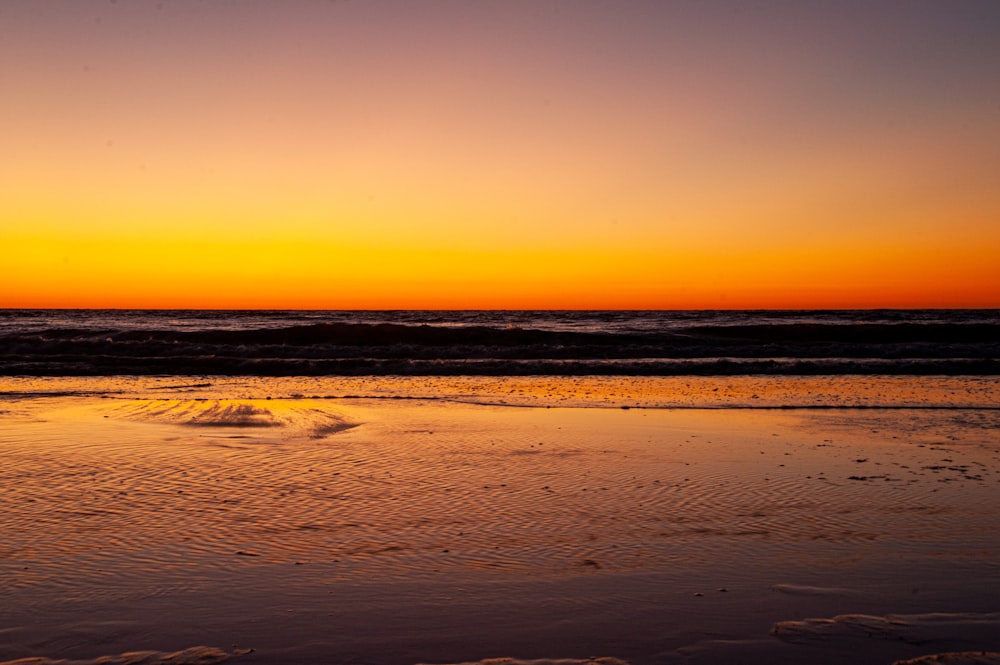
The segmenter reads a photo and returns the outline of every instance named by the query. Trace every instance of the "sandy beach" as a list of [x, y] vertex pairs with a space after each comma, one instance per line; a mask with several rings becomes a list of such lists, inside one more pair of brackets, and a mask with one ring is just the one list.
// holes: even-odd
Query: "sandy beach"
[[1000, 455], [996, 379], [869, 378], [811, 379], [428, 378], [179, 380], [171, 379], [4, 379], [0, 404], [0, 662], [36, 663], [411, 663], [461, 663], [488, 660], [631, 663], [890, 663], [938, 655], [922, 662], [997, 662], [1000, 649]]

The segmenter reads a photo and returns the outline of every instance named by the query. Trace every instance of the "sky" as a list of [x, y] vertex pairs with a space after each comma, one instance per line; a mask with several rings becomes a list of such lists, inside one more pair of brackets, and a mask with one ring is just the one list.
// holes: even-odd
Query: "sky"
[[0, 307], [657, 309], [939, 307], [999, 307], [1000, 300], [1000, 3], [995, 0], [690, 1], [634, 0], [0, 0]]

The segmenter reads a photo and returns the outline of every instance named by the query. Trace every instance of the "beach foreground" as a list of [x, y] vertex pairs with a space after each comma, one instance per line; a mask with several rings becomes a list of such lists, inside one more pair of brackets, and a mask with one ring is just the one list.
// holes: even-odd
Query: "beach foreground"
[[803, 379], [665, 379], [376, 379], [132, 380], [114, 378], [3, 380], [0, 407], [0, 660], [36, 663], [461, 663], [497, 659], [570, 663], [600, 658], [606, 663], [890, 663], [938, 655], [920, 663], [1000, 663], [1000, 448], [996, 379], [873, 378]]

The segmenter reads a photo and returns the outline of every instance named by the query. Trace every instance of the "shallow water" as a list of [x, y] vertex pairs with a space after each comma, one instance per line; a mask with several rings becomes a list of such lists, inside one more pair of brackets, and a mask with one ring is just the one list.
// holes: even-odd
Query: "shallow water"
[[[967, 626], [996, 626], [996, 591], [1000, 586], [1000, 449], [994, 437], [1000, 416], [980, 383], [931, 385], [868, 382], [836, 409], [651, 408], [678, 388], [668, 380], [645, 392], [632, 380], [534, 380], [432, 383], [310, 384], [308, 380], [230, 383], [172, 379], [125, 392], [126, 380], [7, 381], [0, 407], [0, 579], [0, 661], [31, 656], [83, 660], [147, 649], [156, 658], [196, 646], [249, 662], [449, 663], [496, 657], [563, 658], [613, 657], [631, 662], [731, 662], [734, 647], [752, 662], [836, 662], [850, 652], [855, 662], [886, 662], [938, 651], [999, 648]], [[831, 635], [806, 622], [772, 636], [776, 624], [852, 615], [911, 614], [905, 639]], [[862, 395], [887, 400], [937, 399], [926, 408], [845, 408]], [[921, 641], [934, 612], [960, 617], [930, 642]], [[727, 394], [778, 401], [759, 384], [722, 385]], [[681, 399], [718, 399], [716, 390], [698, 382]], [[328, 389], [315, 396], [290, 396], [309, 385]], [[335, 396], [333, 390], [361, 387], [366, 396]], [[795, 399], [806, 403], [818, 393], [801, 390]]]

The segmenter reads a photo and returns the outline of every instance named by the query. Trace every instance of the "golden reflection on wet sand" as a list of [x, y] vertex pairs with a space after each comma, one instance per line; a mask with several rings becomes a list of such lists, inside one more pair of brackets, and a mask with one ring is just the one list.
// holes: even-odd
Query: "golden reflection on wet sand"
[[[332, 662], [360, 655], [368, 662], [449, 662], [498, 656], [563, 657], [612, 656], [632, 662], [724, 662], [726, 652], [707, 636], [726, 635], [764, 662], [796, 646], [767, 634], [774, 623], [850, 613], [988, 612], [996, 598], [1000, 511], [1000, 454], [995, 439], [1000, 412], [988, 409], [918, 410], [805, 410], [594, 408], [520, 408], [496, 405], [496, 390], [470, 394], [462, 381], [449, 400], [298, 397], [281, 399], [218, 394], [192, 397], [179, 387], [173, 395], [9, 396], [0, 406], [2, 621], [7, 635], [0, 661], [29, 656], [87, 659], [144, 648], [170, 654], [196, 645], [253, 647], [256, 662]], [[596, 404], [635, 389], [622, 380], [599, 396], [593, 383], [574, 384]], [[558, 380], [519, 381], [533, 401], [559, 388]], [[901, 642], [889, 660], [923, 654], [915, 639]]]

